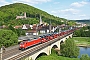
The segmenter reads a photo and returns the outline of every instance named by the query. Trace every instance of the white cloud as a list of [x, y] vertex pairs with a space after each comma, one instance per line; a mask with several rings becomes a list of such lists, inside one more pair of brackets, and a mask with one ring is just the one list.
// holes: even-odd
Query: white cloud
[[88, 16], [84, 14], [80, 14], [76, 15], [72, 15], [64, 16], [64, 18], [75, 20], [87, 19], [90, 19], [90, 16]]
[[80, 12], [79, 10], [70, 8], [71, 9], [60, 10], [60, 12], [66, 13], [77, 14]]
[[51, 15], [52, 14], [56, 16], [62, 17], [68, 19], [73, 19], [71, 20], [77, 19], [81, 19], [86, 17], [86, 15], [84, 14], [80, 14], [81, 11], [77, 9], [69, 8], [70, 9], [58, 10], [51, 11]]
[[78, 16], [82, 17], [85, 17], [87, 15], [83, 14]]
[[16, 2], [20, 2], [30, 4], [34, 4], [32, 5], [36, 4], [43, 3], [51, 1], [52, 0], [13, 0], [14, 4]]
[[81, 7], [89, 3], [87, 2], [84, 1], [80, 2], [75, 2], [70, 5], [73, 7]]
[[50, 12], [56, 14], [58, 12], [56, 11], [52, 11]]
[[25, 3], [29, 5], [39, 4], [49, 2], [52, 0], [13, 0], [9, 1], [5, 0], [0, 0], [0, 6], [8, 5], [8, 4], [20, 2], [18, 3]]
[[6, 0], [0, 0], [0, 6], [7, 5], [11, 3], [4, 1]]
[[80, 10], [69, 8], [70, 9], [58, 10], [51, 11], [52, 14], [62, 14], [60, 13], [65, 14], [73, 14], [74, 15], [79, 13], [80, 11]]

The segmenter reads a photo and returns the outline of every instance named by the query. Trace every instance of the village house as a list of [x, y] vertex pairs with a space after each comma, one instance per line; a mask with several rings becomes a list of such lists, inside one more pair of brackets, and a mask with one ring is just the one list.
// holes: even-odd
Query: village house
[[30, 25], [28, 24], [24, 24], [22, 27], [22, 29], [26, 30], [30, 28], [31, 29]]
[[[48, 33], [50, 32], [50, 28], [48, 24], [48, 26], [46, 25], [35, 25], [31, 28], [33, 29], [28, 31], [27, 30], [26, 35], [35, 35], [42, 34], [45, 33], [43, 34]], [[56, 27], [54, 26], [51, 27], [51, 32], [54, 32]]]
[[38, 32], [35, 30], [29, 30], [31, 31], [28, 31], [27, 30], [26, 35], [38, 35]]
[[14, 26], [15, 30], [16, 29], [22, 28], [22, 26]]
[[79, 22], [76, 22], [76, 24], [79, 25], [75, 27], [82, 27], [87, 26], [87, 24]]

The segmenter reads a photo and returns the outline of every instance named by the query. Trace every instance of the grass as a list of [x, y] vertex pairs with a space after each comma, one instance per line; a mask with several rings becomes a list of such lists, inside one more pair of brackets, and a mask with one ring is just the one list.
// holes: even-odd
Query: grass
[[60, 56], [53, 56], [55, 55], [51, 56], [52, 55], [48, 56], [42, 56], [37, 59], [38, 60], [79, 60], [79, 58], [71, 58]]
[[78, 46], [78, 44], [85, 45], [90, 45], [90, 37], [74, 37], [71, 39], [75, 41]]

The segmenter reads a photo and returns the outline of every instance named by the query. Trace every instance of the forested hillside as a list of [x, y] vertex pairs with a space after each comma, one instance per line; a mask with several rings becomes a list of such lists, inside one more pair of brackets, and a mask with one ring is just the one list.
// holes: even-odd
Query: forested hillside
[[[29, 5], [21, 3], [15, 3], [13, 4], [12, 4], [0, 7], [0, 25], [6, 25], [10, 24], [16, 26], [14, 25], [28, 24], [34, 24], [39, 23], [40, 14], [41, 16], [43, 21], [47, 23], [49, 23], [51, 19], [52, 24], [55, 25], [59, 25], [63, 23], [66, 23], [66, 19], [57, 17], [49, 14], [46, 12], [41, 10]], [[23, 16], [23, 15], [25, 11], [28, 18], [26, 19], [20, 19], [16, 20], [16, 16]], [[62, 19], [64, 22], [61, 22]]]
[[74, 21], [84, 23], [90, 26], [90, 19], [86, 19], [88, 20], [76, 20]]

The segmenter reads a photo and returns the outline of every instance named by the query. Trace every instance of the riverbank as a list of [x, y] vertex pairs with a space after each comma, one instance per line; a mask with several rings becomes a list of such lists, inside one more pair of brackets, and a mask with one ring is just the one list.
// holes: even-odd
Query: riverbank
[[74, 40], [77, 46], [82, 47], [90, 47], [90, 37], [73, 37], [72, 40]]
[[90, 45], [84, 44], [78, 44], [75, 46], [82, 47], [90, 47]]

